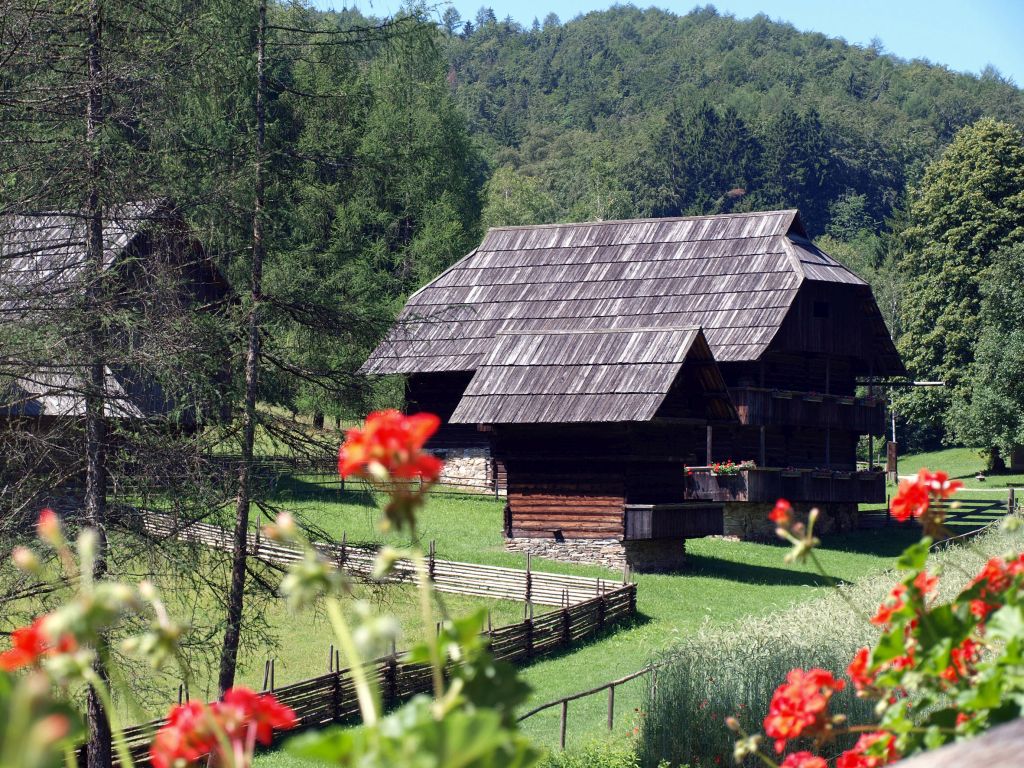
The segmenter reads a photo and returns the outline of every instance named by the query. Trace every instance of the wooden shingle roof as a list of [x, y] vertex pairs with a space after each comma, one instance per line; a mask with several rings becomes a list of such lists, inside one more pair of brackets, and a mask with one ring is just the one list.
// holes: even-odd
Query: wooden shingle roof
[[[618, 422], [647, 421], [654, 417], [695, 346], [699, 357], [715, 367], [700, 328], [670, 328], [662, 329], [503, 332], [497, 335], [491, 352], [480, 365], [451, 418], [451, 423], [558, 423], [611, 421]], [[725, 393], [725, 384], [717, 374], [720, 392]]]
[[864, 285], [863, 281], [810, 242], [795, 210], [682, 218], [500, 228], [490, 229], [481, 246], [411, 297], [393, 328], [362, 368], [365, 373], [379, 374], [476, 370], [492, 351], [500, 334], [512, 331], [530, 331], [701, 327], [717, 361], [756, 360], [766, 350], [779, 328], [803, 280]]

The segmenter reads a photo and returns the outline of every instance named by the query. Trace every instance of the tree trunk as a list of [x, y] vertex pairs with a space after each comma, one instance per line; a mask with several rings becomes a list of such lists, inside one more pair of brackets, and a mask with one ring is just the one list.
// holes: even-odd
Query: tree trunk
[[1002, 473], [1006, 471], [1006, 465], [1004, 460], [998, 449], [993, 447], [989, 449], [989, 471], [993, 473]]
[[[92, 576], [96, 581], [106, 574], [106, 508], [107, 480], [105, 448], [106, 431], [105, 416], [105, 367], [102, 354], [103, 340], [99, 319], [103, 290], [102, 284], [104, 247], [103, 226], [103, 208], [100, 191], [103, 168], [102, 140], [103, 102], [102, 79], [101, 20], [99, 0], [88, 0], [89, 25], [87, 57], [88, 75], [86, 117], [86, 138], [90, 153], [88, 165], [89, 185], [87, 205], [87, 253], [86, 320], [88, 327], [88, 377], [84, 388], [86, 481], [84, 508], [86, 523], [96, 530], [98, 538]], [[110, 726], [95, 688], [90, 687], [87, 696], [88, 737], [87, 768], [109, 768], [112, 762]], [[104, 682], [108, 675], [99, 656], [94, 669]]]
[[313, 415], [312, 425], [315, 429], [322, 430], [324, 427], [325, 420], [325, 416], [323, 412], [315, 411]]
[[259, 377], [260, 337], [260, 304], [262, 300], [262, 275], [264, 252], [263, 216], [264, 212], [264, 183], [265, 97], [266, 81], [265, 70], [266, 0], [260, 0], [257, 39], [256, 141], [254, 163], [254, 184], [250, 306], [247, 319], [247, 344], [243, 424], [241, 452], [242, 458], [239, 470], [231, 577], [228, 599], [226, 627], [220, 660], [218, 685], [221, 697], [234, 683], [243, 611], [247, 556], [247, 542], [251, 497], [252, 470], [256, 421], [256, 405]]

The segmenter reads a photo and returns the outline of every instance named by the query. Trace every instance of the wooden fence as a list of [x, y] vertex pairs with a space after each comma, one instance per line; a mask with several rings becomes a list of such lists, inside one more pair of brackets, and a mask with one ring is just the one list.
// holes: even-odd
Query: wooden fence
[[[608, 592], [628, 580], [628, 573], [624, 572], [622, 581], [536, 571], [532, 567], [532, 558], [526, 556], [526, 569], [519, 569], [446, 560], [435, 557], [432, 545], [428, 555], [428, 566], [435, 590], [445, 592], [519, 601], [529, 604], [563, 606], [579, 603]], [[147, 511], [140, 522], [147, 535], [159, 538], [172, 538], [230, 551], [233, 547], [232, 532], [218, 526], [200, 522], [182, 523], [169, 516]], [[343, 541], [339, 543], [318, 543], [317, 548], [345, 571], [354, 576], [368, 578], [372, 572], [376, 553], [376, 547], [354, 546]], [[302, 560], [302, 548], [268, 541], [257, 532], [249, 535], [249, 552], [253, 557], [279, 565], [286, 565]], [[408, 559], [397, 563], [390, 579], [396, 581], [414, 579], [414, 565]]]
[[[596, 596], [512, 625], [483, 631], [496, 658], [514, 663], [523, 662], [571, 647], [575, 643], [593, 636], [615, 623], [634, 615], [636, 610], [636, 584], [621, 584]], [[278, 700], [292, 708], [298, 717], [300, 729], [317, 728], [333, 723], [358, 721], [359, 710], [350, 669], [337, 669], [333, 650], [328, 654], [330, 670], [326, 674], [275, 688], [272, 672], [265, 676], [265, 688], [273, 691]], [[402, 659], [404, 653], [396, 652], [367, 664], [368, 676], [376, 680], [387, 708], [393, 707], [414, 695], [432, 690], [431, 670], [428, 666], [407, 664]], [[159, 719], [125, 729], [128, 748], [139, 765], [148, 764], [148, 747], [155, 732], [166, 720]], [[80, 755], [80, 764], [84, 764], [84, 755]]]

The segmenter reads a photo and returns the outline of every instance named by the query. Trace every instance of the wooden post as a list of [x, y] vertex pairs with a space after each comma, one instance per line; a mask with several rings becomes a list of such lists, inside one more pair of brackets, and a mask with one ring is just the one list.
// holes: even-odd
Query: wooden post
[[262, 686], [262, 691], [266, 691], [267, 689], [270, 677], [270, 661], [269, 659], [265, 661], [265, 665], [263, 681]]
[[868, 453], [868, 471], [871, 471], [874, 465], [874, 435], [869, 433], [868, 438], [869, 438]]
[[761, 468], [767, 466], [766, 455], [766, 426], [761, 424], [760, 431], [760, 457], [759, 459]]
[[488, 608], [487, 613], [487, 629], [488, 635], [492, 634], [492, 613], [490, 608]]
[[340, 564], [341, 568], [344, 568], [346, 562], [347, 556], [347, 530], [343, 534], [341, 542], [341, 549]]
[[614, 711], [615, 701], [615, 687], [613, 683], [608, 689], [607, 725], [609, 731], [613, 730]]
[[[525, 592], [524, 597], [524, 602], [529, 606], [532, 600], [532, 555], [528, 552], [526, 556]], [[530, 612], [532, 619], [532, 609], [531, 607]]]
[[329, 648], [328, 661], [328, 673], [334, 672], [334, 646], [332, 643]]
[[1008, 489], [1007, 510], [1007, 514], [1014, 514], [1016, 505], [1015, 502], [1015, 490], [1012, 486]]
[[602, 594], [598, 603], [597, 620], [599, 630], [604, 629], [607, 598]]
[[562, 644], [568, 646], [571, 642], [571, 617], [568, 608], [562, 608]]
[[567, 717], [568, 701], [564, 699], [561, 704], [560, 733], [560, 749], [564, 751], [566, 743]]
[[713, 428], [711, 425], [707, 425], [706, 430], [706, 466], [710, 466], [713, 461]]
[[332, 711], [332, 720], [337, 722], [340, 718], [341, 708], [341, 674], [339, 669], [334, 674], [332, 681], [332, 697], [331, 701]]
[[428, 575], [431, 582], [433, 582], [435, 578], [435, 566], [436, 540], [431, 539], [429, 546]]
[[275, 689], [275, 678], [276, 658], [272, 658], [270, 661], [270, 690], [272, 693]]
[[182, 706], [184, 699], [184, 685], [179, 683], [178, 700], [178, 704]]

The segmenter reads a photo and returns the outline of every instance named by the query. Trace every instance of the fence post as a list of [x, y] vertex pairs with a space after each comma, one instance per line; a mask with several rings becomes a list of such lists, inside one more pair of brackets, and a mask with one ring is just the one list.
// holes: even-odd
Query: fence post
[[436, 540], [431, 540], [429, 546], [428, 576], [432, 583], [435, 579], [435, 564], [436, 544]]
[[332, 682], [332, 721], [337, 721], [340, 719], [341, 705], [341, 670], [334, 670]]
[[531, 602], [532, 596], [532, 557], [531, 553], [527, 552], [526, 557], [525, 591], [524, 598], [524, 602], [528, 604]]
[[266, 691], [267, 689], [270, 677], [270, 661], [268, 658], [265, 662], [264, 676], [263, 678], [262, 691]]
[[560, 730], [560, 748], [563, 752], [565, 750], [566, 740], [567, 720], [568, 700], [562, 700], [561, 707]]
[[329, 648], [328, 661], [328, 673], [334, 672], [334, 647], [332, 643]]
[[609, 686], [607, 721], [607, 727], [609, 731], [613, 730], [614, 711], [615, 701], [615, 685], [613, 684]]
[[347, 558], [347, 531], [344, 531], [341, 542], [340, 563], [340, 569], [344, 569]]
[[1007, 510], [1007, 514], [1014, 514], [1016, 505], [1015, 502], [1015, 490], [1012, 486], [1008, 489]]
[[397, 657], [394, 651], [385, 659], [384, 682], [384, 693], [385, 707], [393, 706], [397, 702], [398, 694], [398, 680]]
[[603, 594], [601, 594], [597, 605], [597, 622], [599, 631], [604, 629], [607, 597]]
[[571, 642], [571, 616], [568, 607], [562, 609], [562, 641], [563, 645], [568, 646]]

